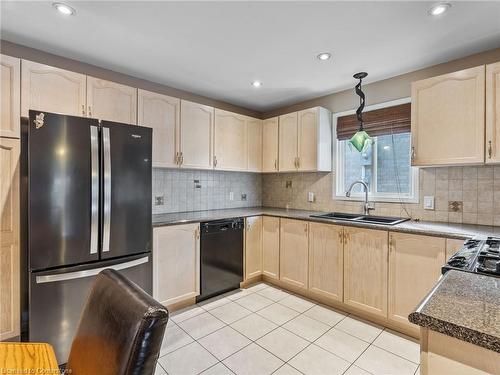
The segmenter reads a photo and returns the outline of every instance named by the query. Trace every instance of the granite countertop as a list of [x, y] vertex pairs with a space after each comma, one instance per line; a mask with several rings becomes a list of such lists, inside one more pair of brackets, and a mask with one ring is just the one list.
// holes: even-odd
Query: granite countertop
[[445, 223], [418, 221], [408, 221], [391, 226], [361, 222], [353, 222], [338, 220], [323, 219], [310, 217], [310, 215], [320, 213], [317, 211], [313, 211], [263, 207], [252, 207], [250, 208], [241, 208], [199, 211], [162, 214], [153, 215], [153, 226], [156, 227], [225, 219], [236, 217], [245, 217], [259, 215], [263, 215], [320, 222], [343, 225], [403, 232], [436, 236], [449, 237], [463, 239], [475, 237], [485, 237], [489, 235], [500, 236], [500, 227], [495, 227], [478, 225]]
[[412, 323], [471, 343], [496, 352], [500, 353], [500, 278], [459, 271], [451, 270], [445, 274], [435, 287], [423, 301], [416, 311], [410, 314], [409, 319]]

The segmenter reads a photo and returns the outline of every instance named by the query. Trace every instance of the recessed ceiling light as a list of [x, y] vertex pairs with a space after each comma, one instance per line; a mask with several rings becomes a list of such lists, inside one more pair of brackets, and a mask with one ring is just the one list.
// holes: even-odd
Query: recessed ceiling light
[[317, 55], [317, 57], [318, 59], [323, 61], [328, 60], [331, 58], [331, 54], [326, 52], [322, 53], [321, 53]]
[[73, 15], [76, 13], [75, 9], [68, 5], [60, 2], [54, 2], [52, 5], [54, 8], [58, 10], [61, 14], [68, 15]]
[[262, 82], [257, 80], [253, 81], [251, 84], [252, 86], [257, 88], [262, 86]]
[[437, 3], [432, 6], [429, 11], [429, 14], [433, 16], [437, 16], [441, 15], [447, 11], [451, 6], [451, 4], [449, 3]]

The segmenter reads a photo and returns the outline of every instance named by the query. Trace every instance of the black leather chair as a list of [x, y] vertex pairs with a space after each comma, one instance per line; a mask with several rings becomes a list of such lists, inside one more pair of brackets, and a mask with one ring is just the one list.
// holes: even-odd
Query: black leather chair
[[73, 375], [153, 375], [160, 350], [169, 315], [168, 310], [139, 287], [117, 272], [109, 269], [101, 272], [97, 277], [93, 286], [82, 314], [78, 330], [73, 341], [70, 354], [66, 368]]

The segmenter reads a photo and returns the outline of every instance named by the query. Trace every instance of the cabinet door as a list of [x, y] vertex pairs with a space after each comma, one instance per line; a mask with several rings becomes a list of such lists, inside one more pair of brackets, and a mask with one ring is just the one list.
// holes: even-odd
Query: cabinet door
[[388, 260], [388, 232], [386, 231], [349, 227], [345, 227], [344, 262], [344, 303], [375, 315], [387, 317], [387, 282], [388, 276], [387, 272]]
[[298, 169], [302, 171], [313, 171], [317, 169], [317, 145], [318, 141], [317, 137], [318, 131], [318, 108], [314, 108], [310, 109], [304, 110], [298, 112]]
[[180, 127], [180, 99], [175, 98], [139, 89], [138, 92], [138, 125], [150, 127], [153, 129], [152, 149], [152, 163], [153, 167], [163, 167], [165, 168], [178, 166], [178, 142]]
[[342, 227], [329, 224], [324, 224], [309, 222], [309, 290], [326, 298], [337, 301], [342, 301], [343, 293], [343, 243], [342, 239], [343, 231]]
[[100, 79], [88, 76], [87, 79], [87, 95], [88, 117], [128, 124], [137, 124], [137, 89], [132, 87], [105, 80]]
[[486, 163], [500, 163], [500, 62], [486, 66]]
[[297, 112], [279, 116], [279, 171], [296, 171], [297, 167], [297, 158], [298, 136]]
[[278, 117], [274, 117], [263, 121], [263, 136], [262, 140], [263, 154], [263, 172], [278, 172], [278, 155], [279, 133], [279, 122]]
[[262, 172], [262, 164], [263, 160], [262, 149], [262, 140], [263, 132], [262, 125], [263, 127], [262, 120], [252, 118], [247, 118], [246, 124], [247, 128], [247, 139], [248, 165], [247, 170], [253, 172]]
[[276, 217], [263, 216], [263, 259], [262, 261], [263, 265], [262, 270], [264, 275], [274, 279], [279, 279], [280, 245], [280, 219]]
[[21, 116], [29, 116], [30, 109], [76, 116], [86, 116], [86, 82], [87, 78], [85, 75], [25, 60], [22, 60], [21, 79]]
[[200, 281], [199, 228], [199, 224], [187, 224], [154, 228], [153, 235], [154, 244], [153, 251], [153, 297], [165, 305], [170, 305], [199, 295]]
[[230, 112], [217, 109], [215, 111], [215, 157], [217, 161], [214, 167], [223, 170], [232, 170], [243, 171], [247, 169], [247, 134], [246, 121], [244, 116]]
[[181, 167], [185, 168], [208, 169], [213, 169], [213, 154], [214, 114], [214, 108], [196, 103], [187, 101], [181, 100], [181, 124], [180, 139]]
[[262, 217], [260, 216], [246, 218], [245, 253], [245, 280], [258, 276], [262, 274]]
[[280, 232], [280, 280], [293, 286], [305, 289], [308, 287], [308, 223], [305, 221], [286, 219], [281, 219]]
[[411, 326], [418, 332], [417, 327], [408, 322], [408, 316], [435, 285], [441, 274], [441, 268], [445, 261], [445, 254], [446, 240], [443, 238], [401, 233], [390, 233], [389, 274], [389, 304], [388, 319]]
[[20, 334], [20, 241], [19, 172], [20, 140], [14, 139], [0, 138], [0, 170], [1, 174], [0, 187], [1, 201], [0, 234], [0, 341], [12, 338]]
[[445, 261], [448, 261], [449, 258], [456, 253], [459, 249], [463, 247], [465, 240], [463, 239], [452, 239], [448, 238], [447, 240], [446, 238], [446, 257]]
[[20, 59], [4, 55], [0, 55], [0, 64], [1, 68], [0, 73], [1, 96], [0, 97], [1, 104], [0, 111], [0, 137], [20, 138]]
[[481, 163], [485, 161], [485, 114], [485, 70], [484, 65], [412, 83], [412, 114], [411, 125], [412, 131], [413, 165], [437, 165]]

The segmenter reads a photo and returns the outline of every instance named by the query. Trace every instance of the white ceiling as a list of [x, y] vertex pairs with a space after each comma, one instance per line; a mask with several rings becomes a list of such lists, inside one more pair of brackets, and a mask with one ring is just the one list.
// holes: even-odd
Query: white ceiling
[[[433, 1], [390, 2], [204, 2], [68, 1], [77, 11], [76, 16], [65, 17], [55, 11], [48, 1], [10, 2], [1, 0], [1, 38], [10, 41], [217, 99], [259, 111], [265, 111], [296, 102], [353, 87], [352, 73], [362, 70], [369, 72], [368, 83], [500, 46], [500, 2], [454, 2], [451, 10], [439, 19], [428, 16], [427, 12]], [[333, 59], [322, 63], [315, 56], [324, 51], [332, 52]], [[263, 80], [263, 87], [256, 89], [249, 84], [256, 79]]]

